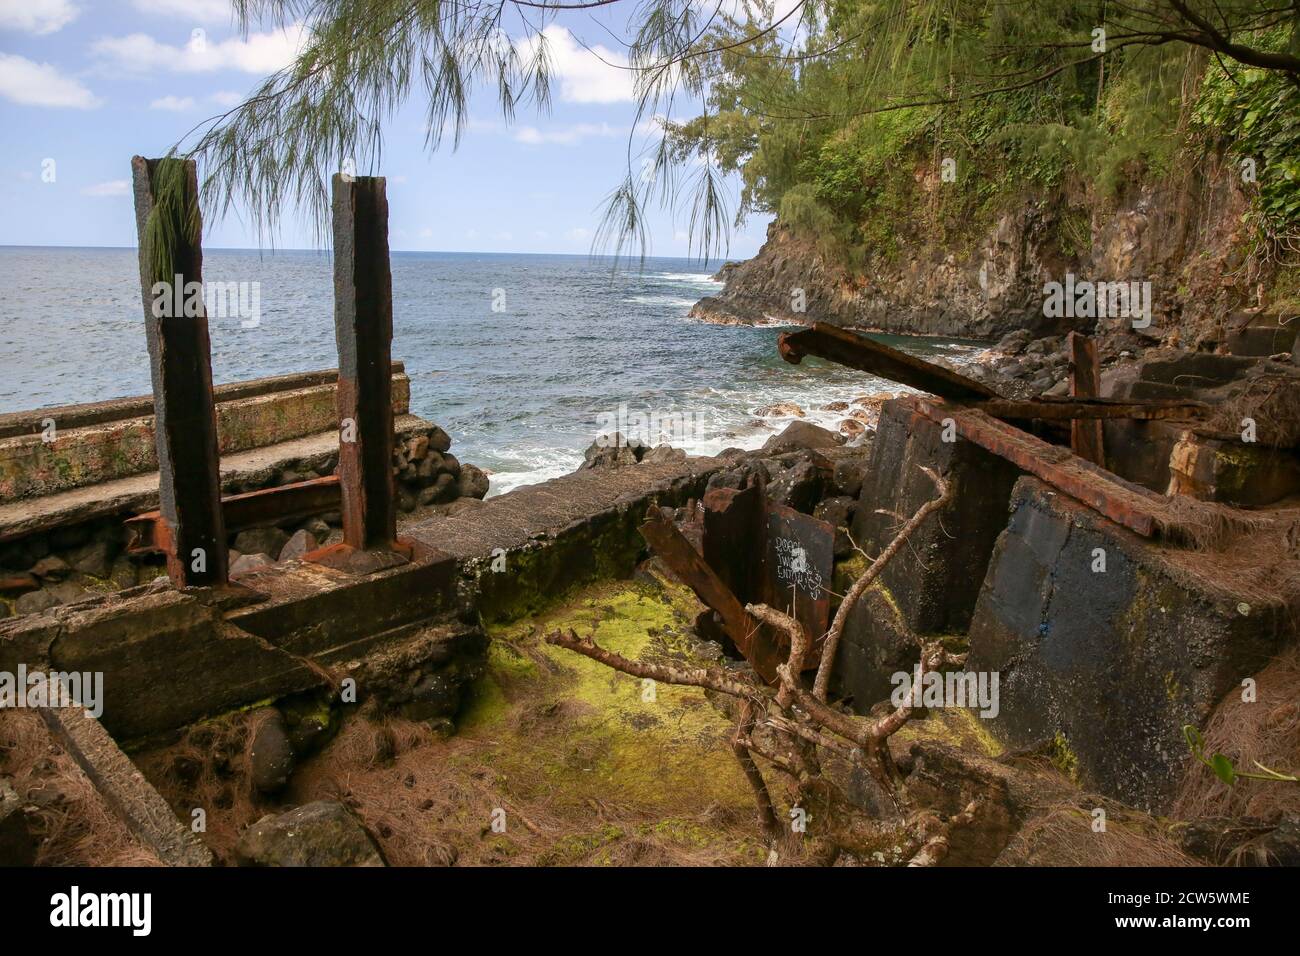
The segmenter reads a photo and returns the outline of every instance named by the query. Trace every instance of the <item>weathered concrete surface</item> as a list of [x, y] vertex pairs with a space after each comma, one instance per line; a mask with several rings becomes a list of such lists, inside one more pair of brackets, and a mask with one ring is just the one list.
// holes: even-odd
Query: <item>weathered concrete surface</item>
[[605, 470], [584, 470], [537, 485], [527, 486], [467, 507], [455, 514], [405, 526], [402, 535], [449, 554], [479, 579], [479, 609], [486, 620], [509, 620], [541, 607], [569, 588], [602, 577], [624, 576], [631, 571], [644, 544], [636, 531], [651, 501], [664, 506], [680, 506], [690, 498], [701, 498], [709, 477], [726, 464], [717, 458], [647, 462]]
[[880, 579], [896, 600], [904, 621], [917, 632], [954, 633], [966, 630], [996, 537], [1005, 527], [1009, 494], [1020, 472], [1012, 464], [959, 437], [944, 442], [944, 428], [911, 411], [902, 400], [891, 400], [883, 406], [853, 525], [854, 538], [869, 554], [876, 555], [891, 541], [898, 527], [938, 492], [920, 467], [926, 466], [945, 476], [953, 490], [952, 502], [923, 525], [885, 569]]
[[[1240, 507], [1256, 507], [1274, 503], [1300, 489], [1300, 460], [1291, 450], [1272, 448], [1262, 444], [1195, 435], [1193, 442], [1196, 447], [1180, 457], [1179, 464], [1186, 480], [1179, 489], [1203, 500], [1217, 501]], [[1103, 424], [1109, 466], [1121, 476], [1158, 492], [1165, 493], [1171, 481], [1171, 457], [1188, 430], [1187, 424], [1168, 421], [1116, 421]]]
[[252, 702], [323, 685], [326, 680], [309, 663], [222, 619], [221, 611], [179, 591], [145, 588], [0, 622], [0, 669], [14, 671], [20, 663], [31, 669], [103, 673], [103, 724], [117, 739], [128, 740], [163, 731]]
[[[23, 412], [0, 419], [0, 502], [48, 495], [158, 470], [152, 406], [140, 414], [139, 399], [123, 399], [118, 402]], [[338, 422], [335, 399], [337, 373], [308, 373], [313, 384], [284, 388], [297, 377], [281, 377], [237, 384], [233, 389], [215, 389], [219, 452], [225, 456], [336, 429]], [[398, 416], [409, 412], [409, 378], [400, 370], [393, 375], [393, 410]], [[45, 442], [42, 422], [53, 420], [55, 441]], [[134, 417], [112, 418], [114, 413], [133, 413]]]
[[[1081, 783], [1154, 813], [1166, 809], [1189, 756], [1181, 728], [1186, 724], [1202, 725], [1219, 699], [1274, 654], [1288, 631], [1281, 601], [1224, 585], [1213, 561], [1144, 540], [1029, 477], [1016, 484], [1009, 526], [999, 538], [970, 627], [968, 669], [1000, 673], [1000, 713], [988, 722], [991, 730], [1013, 748], [1058, 738], [1058, 750], [1076, 766]], [[1099, 550], [1105, 554], [1105, 572], [1093, 571]]]
[[[158, 509], [158, 473], [154, 471], [49, 495], [0, 504], [0, 542], [15, 540], [34, 533], [114, 515], [136, 514]], [[248, 485], [262, 485], [261, 479], [295, 461], [331, 455], [337, 453], [338, 433], [336, 428], [223, 457], [221, 463], [222, 493], [234, 493]], [[395, 419], [395, 435], [401, 439], [413, 432], [430, 427], [430, 423], [416, 416], [402, 415]]]
[[41, 708], [40, 714], [53, 735], [67, 750], [101, 795], [134, 834], [166, 864], [172, 866], [212, 866], [212, 854], [189, 828], [181, 824], [163, 799], [118, 746], [96, 719], [87, 716], [81, 707]]

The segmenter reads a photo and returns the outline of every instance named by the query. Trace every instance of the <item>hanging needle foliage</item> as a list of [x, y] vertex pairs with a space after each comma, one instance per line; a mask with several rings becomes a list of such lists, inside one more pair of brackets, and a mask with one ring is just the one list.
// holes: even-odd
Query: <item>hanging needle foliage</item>
[[[899, 111], [910, 113], [904, 136], [946, 123], [943, 111], [1009, 98], [1001, 107], [1008, 125], [1078, 127], [1076, 114], [1098, 108], [1103, 56], [1118, 70], [1141, 69], [1127, 51], [1173, 49], [1271, 73], [1300, 88], [1300, 2], [1268, 4], [1253, 0], [1012, 0], [793, 0], [780, 7], [772, 0], [233, 0], [236, 22], [245, 33], [266, 24], [303, 30], [295, 62], [271, 75], [238, 107], [201, 123], [177, 144], [178, 154], [202, 162], [204, 203], [216, 215], [244, 212], [264, 239], [290, 208], [305, 212], [322, 241], [328, 236], [329, 174], [353, 166], [359, 174], [380, 170], [385, 126], [410, 99], [423, 103], [427, 147], [432, 151], [466, 133], [474, 91], [487, 87], [507, 123], [522, 109], [548, 112], [555, 77], [550, 48], [561, 18], [585, 51], [632, 78], [637, 108], [627, 147], [627, 164], [607, 198], [596, 242], [619, 253], [648, 250], [645, 210], [657, 204], [686, 219], [695, 252], [706, 258], [726, 251], [731, 227], [753, 209], [774, 210], [819, 150], [868, 149], [884, 135], [872, 118]], [[836, 208], [835, 187], [804, 180], [803, 208], [816, 201], [840, 224], [854, 213], [851, 207]], [[732, 218], [727, 204], [727, 175], [744, 170], [741, 201]], [[607, 21], [626, 11], [621, 39]], [[1099, 25], [1107, 32], [1105, 52], [1093, 49]], [[614, 59], [604, 50], [611, 37], [624, 48]], [[1271, 30], [1284, 40], [1272, 46], [1258, 42]]]

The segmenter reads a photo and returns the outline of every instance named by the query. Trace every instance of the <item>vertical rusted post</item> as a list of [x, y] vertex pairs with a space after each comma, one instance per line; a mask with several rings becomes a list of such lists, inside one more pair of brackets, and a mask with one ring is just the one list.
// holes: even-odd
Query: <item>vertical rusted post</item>
[[[160, 510], [169, 540], [166, 545], [168, 575], [176, 587], [223, 586], [227, 583], [227, 546], [220, 500], [219, 457], [211, 368], [209, 331], [202, 295], [202, 259], [195, 162], [174, 159], [150, 160], [137, 156], [131, 160], [138, 234], [140, 278], [155, 411], [155, 436], [160, 479]], [[150, 216], [161, 202], [158, 214], [171, 225], [171, 236], [149, 228]], [[177, 164], [166, 171], [176, 174], [168, 191], [160, 190], [160, 172], [165, 164]], [[171, 263], [167, 276], [154, 274], [159, 259]], [[151, 248], [154, 241], [166, 241], [167, 250]]]
[[387, 229], [388, 215], [385, 178], [334, 175], [332, 183], [334, 262], [335, 327], [339, 358], [337, 404], [340, 421], [339, 477], [341, 482], [344, 544], [359, 550], [396, 551], [396, 512], [392, 464], [393, 424], [391, 387], [392, 292]]
[[[1070, 395], [1080, 398], [1100, 398], [1100, 372], [1095, 343], [1089, 336], [1071, 331], [1068, 336], [1070, 383]], [[1071, 446], [1075, 454], [1101, 467], [1105, 467], [1103, 432], [1102, 422], [1098, 419], [1084, 420], [1074, 419], [1071, 423]]]

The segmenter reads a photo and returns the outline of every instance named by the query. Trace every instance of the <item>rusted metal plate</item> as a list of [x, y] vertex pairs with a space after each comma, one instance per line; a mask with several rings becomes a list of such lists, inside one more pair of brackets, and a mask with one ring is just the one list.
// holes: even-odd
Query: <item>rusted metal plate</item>
[[1049, 444], [979, 410], [918, 396], [910, 396], [900, 400], [911, 405], [927, 418], [942, 425], [950, 420], [960, 436], [1007, 460], [1121, 525], [1145, 537], [1152, 536], [1156, 525], [1154, 512], [1164, 499], [1154, 493], [1122, 481], [1064, 448]]
[[[1095, 344], [1088, 336], [1073, 331], [1066, 337], [1070, 354], [1069, 367], [1069, 383], [1070, 395], [1075, 398], [1090, 399], [1100, 397], [1100, 369]], [[1078, 456], [1105, 468], [1104, 441], [1101, 420], [1074, 418], [1071, 422], [1071, 447]]]
[[803, 627], [811, 642], [811, 652], [804, 662], [804, 668], [815, 666], [820, 657], [821, 644], [829, 625], [830, 586], [834, 571], [834, 526], [782, 505], [765, 502], [765, 538], [763, 551], [761, 601], [794, 617]]
[[[340, 483], [336, 475], [222, 498], [223, 524], [229, 534], [247, 529], [298, 520], [340, 509]], [[129, 534], [128, 549], [132, 554], [168, 549], [168, 529], [158, 510], [132, 517], [125, 522]]]
[[745, 604], [758, 598], [761, 564], [760, 559], [763, 528], [763, 496], [760, 488], [752, 486], [743, 490], [720, 488], [706, 491], [702, 501], [703, 532], [702, 551], [705, 560], [729, 589]]
[[792, 333], [783, 333], [778, 340], [779, 352], [786, 361], [797, 364], [808, 354], [874, 374], [946, 398], [966, 401], [998, 397], [997, 393], [989, 387], [949, 369], [922, 360], [872, 339], [826, 323], [816, 322], [811, 328]]
[[[155, 182], [161, 160], [131, 159], [139, 246], [139, 270], [152, 382], [160, 496], [160, 521], [169, 526], [165, 537], [168, 574], [175, 587], [225, 586], [228, 580], [226, 538], [220, 501], [218, 442], [211, 371], [209, 331], [202, 296], [202, 255], [197, 224], [192, 235], [178, 237], [169, 251], [173, 275], [155, 277], [148, 221], [156, 200]], [[176, 218], [199, 220], [195, 163], [184, 160], [182, 205], [188, 208]]]
[[701, 601], [718, 613], [722, 619], [724, 629], [738, 649], [765, 681], [773, 684], [776, 680], [776, 666], [788, 657], [788, 641], [783, 649], [757, 637], [757, 624], [744, 608], [743, 604], [669, 519], [656, 508], [652, 508], [645, 522], [638, 529], [655, 553], [665, 562], [675, 575], [694, 591]]
[[393, 436], [391, 389], [392, 294], [388, 241], [388, 210], [385, 181], [382, 177], [357, 177], [335, 174], [332, 183], [334, 255], [335, 327], [339, 358], [337, 401], [341, 430], [338, 474], [341, 482], [344, 543], [358, 550], [393, 550], [396, 543], [396, 512], [394, 478], [391, 467]]

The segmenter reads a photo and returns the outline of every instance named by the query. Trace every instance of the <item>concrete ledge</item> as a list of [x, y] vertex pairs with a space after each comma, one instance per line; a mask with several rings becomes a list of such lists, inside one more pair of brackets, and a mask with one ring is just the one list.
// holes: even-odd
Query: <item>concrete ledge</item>
[[486, 621], [510, 620], [545, 606], [569, 588], [603, 577], [625, 576], [631, 572], [645, 544], [636, 531], [650, 502], [676, 507], [702, 495], [709, 477], [726, 463], [709, 457], [671, 462], [647, 462], [610, 469], [585, 470], [491, 498], [452, 515], [404, 526], [402, 534], [455, 557], [464, 571], [476, 575], [479, 589], [479, 609]]
[[[87, 407], [73, 406], [8, 416], [7, 436], [0, 432], [0, 500], [15, 500], [53, 494], [157, 470], [157, 462], [151, 398], [146, 413], [130, 417], [113, 417], [122, 412], [138, 409], [141, 398]], [[310, 379], [327, 379], [301, 387], [285, 388], [303, 379], [300, 375], [238, 383], [216, 398], [219, 453], [227, 455], [271, 445], [338, 428], [335, 396], [337, 372], [308, 373]], [[400, 370], [393, 375], [393, 411], [400, 416], [409, 411], [409, 379]], [[55, 422], [55, 442], [45, 443], [39, 423], [48, 418]]]
[[[114, 515], [126, 516], [154, 510], [159, 507], [157, 471], [45, 496], [0, 505], [0, 542], [15, 540], [34, 533]], [[220, 465], [223, 493], [229, 493], [292, 461], [337, 453], [338, 431], [331, 428], [323, 432], [223, 457]], [[431, 427], [429, 422], [415, 416], [403, 414], [394, 419], [394, 432], [399, 440], [416, 431]]]
[[191, 830], [181, 824], [167, 804], [96, 720], [77, 707], [41, 708], [40, 715], [54, 736], [65, 748], [105, 800], [134, 834], [166, 864], [172, 866], [200, 867], [213, 865], [213, 855]]
[[[1213, 559], [1144, 540], [1034, 479], [1024, 477], [1014, 488], [1011, 521], [997, 543], [971, 624], [968, 669], [1000, 673], [1000, 714], [989, 722], [994, 733], [1014, 749], [1053, 739], [1076, 766], [1081, 783], [1155, 813], [1167, 808], [1190, 755], [1181, 730], [1187, 724], [1202, 726], [1221, 697], [1261, 668], [1280, 647], [1290, 630], [1283, 602], [1228, 585]], [[1105, 553], [1105, 572], [1093, 571], [1098, 549]]]

